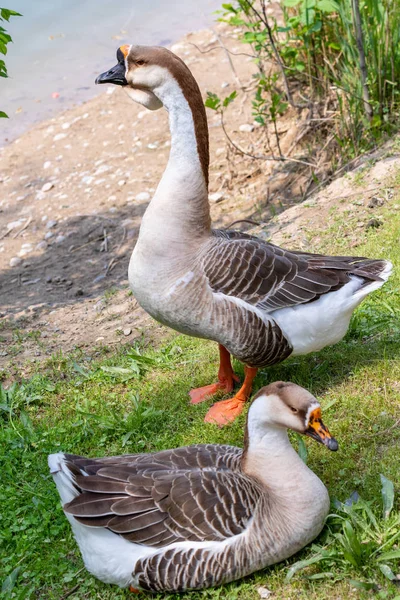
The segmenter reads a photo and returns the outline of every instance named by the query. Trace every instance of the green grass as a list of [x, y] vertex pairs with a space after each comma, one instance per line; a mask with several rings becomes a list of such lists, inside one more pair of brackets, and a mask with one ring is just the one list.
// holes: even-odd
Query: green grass
[[[211, 343], [169, 333], [167, 340], [157, 348], [140, 348], [141, 356], [130, 347], [94, 361], [82, 356], [56, 356], [28, 380], [22, 380], [0, 396], [0, 538], [1, 542], [0, 577], [11, 588], [3, 596], [18, 599], [121, 599], [131, 597], [130, 593], [98, 582], [86, 572], [47, 468], [47, 454], [62, 450], [94, 456], [150, 451], [200, 442], [228, 443], [241, 445], [245, 415], [231, 426], [220, 430], [202, 421], [209, 404], [188, 406], [188, 389], [214, 381], [217, 370], [217, 348]], [[325, 422], [341, 446], [336, 455], [307, 439], [308, 463], [326, 484], [332, 499], [346, 500], [355, 489], [377, 518], [377, 528], [357, 522], [357, 514], [343, 515], [352, 526], [362, 550], [355, 540], [356, 565], [346, 558], [343, 521], [334, 516], [316, 543], [284, 563], [218, 589], [179, 595], [159, 595], [155, 598], [257, 600], [257, 587], [265, 585], [274, 592], [273, 599], [331, 600], [333, 582], [335, 598], [368, 598], [372, 592], [356, 587], [358, 582], [373, 584], [377, 598], [400, 599], [400, 589], [390, 582], [372, 557], [371, 542], [379, 548], [390, 535], [390, 529], [399, 517], [399, 477], [400, 427], [391, 428], [400, 417], [400, 280], [398, 269], [385, 287], [365, 301], [354, 316], [349, 333], [344, 341], [315, 355], [290, 359], [281, 365], [259, 372], [254, 389], [276, 379], [291, 380], [311, 390], [321, 401]], [[381, 228], [360, 232], [361, 245], [356, 248], [356, 254], [387, 257], [400, 266], [400, 211], [396, 210], [397, 198], [375, 211], [384, 220]], [[349, 252], [348, 241], [355, 231], [352, 217], [334, 217], [316, 245], [310, 240], [310, 248], [331, 253]], [[388, 521], [382, 518], [380, 472], [395, 484], [394, 508]], [[290, 565], [313, 557], [322, 551], [333, 551], [336, 557], [329, 561], [316, 562], [295, 573], [289, 583], [285, 581]], [[399, 561], [391, 561], [390, 566], [394, 574], [400, 573]], [[395, 539], [388, 549], [395, 552], [400, 546]], [[237, 364], [237, 371], [243, 376], [242, 366]]]

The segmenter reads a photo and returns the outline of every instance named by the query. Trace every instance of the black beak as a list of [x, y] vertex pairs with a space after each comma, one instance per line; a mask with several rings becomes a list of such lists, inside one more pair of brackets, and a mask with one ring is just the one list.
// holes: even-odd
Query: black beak
[[113, 84], [122, 86], [129, 85], [125, 77], [125, 63], [119, 63], [113, 67], [108, 71], [98, 76], [95, 81], [96, 84], [112, 83]]

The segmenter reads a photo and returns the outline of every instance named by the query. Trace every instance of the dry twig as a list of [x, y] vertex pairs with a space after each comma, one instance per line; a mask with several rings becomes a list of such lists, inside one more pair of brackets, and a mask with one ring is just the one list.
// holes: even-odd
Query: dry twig
[[12, 236], [14, 240], [16, 238], [28, 227], [32, 220], [32, 216], [30, 216], [27, 221], [21, 229]]

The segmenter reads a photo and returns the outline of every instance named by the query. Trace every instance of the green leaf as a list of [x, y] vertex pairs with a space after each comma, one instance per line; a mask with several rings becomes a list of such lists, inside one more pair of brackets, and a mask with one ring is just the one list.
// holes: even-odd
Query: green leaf
[[302, 461], [306, 464], [307, 464], [308, 452], [303, 437], [299, 434], [297, 434], [298, 440], [298, 453]]
[[319, 0], [317, 4], [317, 8], [321, 11], [330, 13], [331, 12], [338, 12], [339, 10], [339, 5], [333, 0]]
[[237, 92], [235, 91], [232, 92], [232, 93], [223, 100], [223, 107], [226, 108], [237, 96]]
[[21, 14], [17, 12], [10, 9], [2, 8], [0, 8], [0, 12], [1, 18], [7, 21], [9, 21], [10, 16], [22, 16]]
[[115, 367], [101, 366], [101, 370], [105, 373], [116, 378], [121, 377], [125, 381], [130, 379], [135, 378], [140, 374], [136, 363], [136, 368], [134, 368], [133, 360], [132, 362], [131, 368]]
[[16, 567], [7, 577], [4, 581], [2, 585], [1, 592], [3, 593], [10, 592], [14, 587], [19, 573], [21, 569], [21, 567]]
[[382, 554], [376, 558], [377, 562], [394, 560], [395, 559], [399, 559], [400, 557], [400, 550], [394, 550], [396, 551], [387, 552]]
[[300, 14], [300, 22], [304, 25], [312, 25], [314, 21], [315, 17], [315, 13], [316, 14], [314, 9], [306, 9], [308, 10], [303, 10]]
[[357, 588], [359, 589], [366, 590], [371, 591], [369, 590], [378, 591], [378, 587], [375, 583], [365, 582], [360, 582], [355, 580], [349, 579], [348, 581], [352, 586]]
[[226, 10], [228, 12], [233, 12], [231, 13], [237, 14], [238, 11], [231, 5], [233, 4], [222, 4], [222, 8]]
[[322, 21], [320, 20], [318, 20], [313, 23], [313, 25], [309, 28], [308, 33], [308, 34], [315, 33], [319, 32], [321, 30], [322, 26]]
[[334, 577], [334, 573], [330, 572], [324, 572], [320, 573], [316, 573], [312, 575], [308, 575], [307, 574], [306, 579], [311, 580], [317, 580], [324, 579], [328, 578], [331, 579]]
[[285, 582], [288, 583], [296, 573], [300, 570], [318, 562], [319, 562], [325, 558], [323, 555], [318, 555], [311, 558], [299, 561], [290, 567], [287, 573], [285, 578]]
[[382, 474], [380, 474], [380, 477], [382, 485], [381, 491], [383, 503], [383, 514], [384, 520], [388, 518], [393, 507], [394, 501], [394, 487], [393, 483]]
[[12, 39], [10, 35], [6, 33], [0, 31], [0, 40], [6, 44], [12, 41]]
[[205, 106], [213, 110], [218, 110], [221, 106], [221, 101], [219, 97], [214, 93], [207, 91], [207, 98], [205, 101]]
[[0, 118], [9, 118], [8, 116], [5, 112], [1, 111], [0, 112]]
[[382, 121], [380, 116], [378, 115], [374, 115], [371, 120], [370, 123], [371, 128], [378, 128], [382, 125]]
[[34, 429], [33, 424], [29, 416], [25, 411], [21, 410], [20, 415], [20, 420], [24, 428], [30, 435], [34, 435]]
[[393, 572], [388, 565], [382, 564], [383, 565], [379, 565], [379, 567], [384, 576], [391, 581], [395, 580], [397, 578], [396, 577]]
[[298, 5], [302, 0], [284, 0], [283, 4], [287, 7], [294, 7]]

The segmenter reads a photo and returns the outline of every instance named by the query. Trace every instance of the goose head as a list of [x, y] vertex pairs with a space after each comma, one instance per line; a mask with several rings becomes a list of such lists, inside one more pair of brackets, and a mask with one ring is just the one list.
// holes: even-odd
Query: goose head
[[189, 80], [192, 78], [191, 73], [182, 60], [166, 48], [135, 45], [124, 45], [117, 49], [117, 65], [97, 77], [96, 84], [110, 83], [123, 86], [128, 94], [133, 100], [151, 110], [157, 110], [163, 106], [163, 102], [160, 97], [162, 90], [174, 78], [181, 86], [185, 79]]
[[323, 444], [330, 450], [334, 451], [338, 450], [338, 444], [322, 421], [320, 404], [312, 394], [300, 386], [289, 382], [275, 382], [261, 389], [255, 397], [249, 409], [247, 428], [250, 439], [254, 437], [259, 438], [269, 430], [274, 428], [283, 429], [289, 429], [305, 435]]

